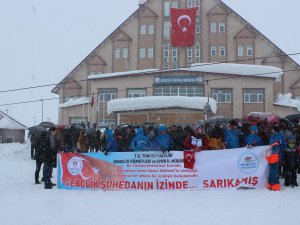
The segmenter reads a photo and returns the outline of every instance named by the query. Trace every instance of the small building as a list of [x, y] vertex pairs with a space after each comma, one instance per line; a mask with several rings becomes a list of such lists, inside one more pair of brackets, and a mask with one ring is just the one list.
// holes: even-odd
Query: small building
[[28, 128], [22, 124], [9, 116], [1, 111], [0, 112], [0, 143], [13, 143], [15, 142], [20, 143], [24, 143], [25, 139], [25, 130]]

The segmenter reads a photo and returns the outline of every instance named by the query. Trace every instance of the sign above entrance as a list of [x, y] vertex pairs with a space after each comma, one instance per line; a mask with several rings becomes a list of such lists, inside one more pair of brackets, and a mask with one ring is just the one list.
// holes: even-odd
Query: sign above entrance
[[154, 79], [154, 84], [157, 85], [175, 85], [173, 84], [182, 85], [188, 85], [186, 84], [192, 85], [196, 85], [203, 84], [203, 76], [186, 76], [180, 75], [178, 76], [155, 76]]

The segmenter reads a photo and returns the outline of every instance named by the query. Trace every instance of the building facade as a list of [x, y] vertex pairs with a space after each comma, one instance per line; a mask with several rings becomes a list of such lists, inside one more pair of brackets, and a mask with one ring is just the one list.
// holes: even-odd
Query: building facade
[[[101, 111], [105, 112], [106, 104], [109, 99], [150, 96], [154, 96], [160, 91], [155, 82], [155, 77], [190, 75], [181, 71], [174, 72], [173, 70], [190, 67], [194, 63], [233, 62], [237, 64], [262, 65], [275, 67], [280, 69], [284, 72], [275, 79], [263, 78], [255, 76], [244, 78], [239, 74], [218, 80], [219, 74], [198, 72], [195, 76], [203, 76], [204, 80], [215, 78], [214, 82], [205, 82], [194, 89], [194, 96], [203, 96], [210, 97], [218, 101], [217, 115], [223, 115], [231, 117], [241, 117], [251, 111], [272, 111], [283, 115], [296, 112], [294, 108], [278, 108], [273, 104], [277, 94], [291, 92], [295, 98], [300, 97], [300, 78], [299, 65], [288, 56], [272, 42], [224, 3], [219, 0], [149, 0], [139, 5], [138, 9], [103, 41], [64, 78], [52, 91], [60, 96], [60, 104], [68, 103], [70, 99], [85, 97], [90, 97], [97, 92], [96, 104], [98, 108], [104, 105]], [[172, 47], [171, 40], [170, 8], [197, 8], [195, 24], [195, 41], [193, 46], [187, 47]], [[101, 117], [103, 123], [115, 123], [116, 119], [111, 115], [96, 113], [87, 105], [75, 105], [59, 108], [59, 123], [68, 124], [75, 121], [88, 120], [101, 123]], [[191, 84], [185, 86], [186, 92], [179, 92], [179, 86], [185, 85], [181, 83], [173, 94], [189, 96], [188, 87], [192, 90]], [[118, 77], [118, 73], [127, 72], [127, 78]], [[114, 74], [115, 78], [105, 78], [106, 74]], [[104, 78], [91, 79], [93, 75]], [[143, 75], [135, 76], [137, 70]], [[152, 71], [155, 69], [160, 70], [159, 74]], [[152, 73], [145, 75], [147, 69]], [[162, 95], [165, 89], [161, 88]], [[169, 90], [171, 96], [173, 90]]]
[[22, 124], [12, 118], [6, 114], [0, 111], [0, 144], [5, 143], [16, 143], [14, 142], [20, 143], [24, 143], [25, 139], [25, 131], [27, 128]]

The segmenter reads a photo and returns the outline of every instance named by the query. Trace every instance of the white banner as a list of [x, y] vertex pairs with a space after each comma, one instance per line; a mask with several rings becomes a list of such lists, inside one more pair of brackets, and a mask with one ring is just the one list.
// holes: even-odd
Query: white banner
[[265, 158], [265, 153], [269, 147], [267, 145], [250, 149], [244, 148], [225, 150], [221, 150], [201, 151], [196, 153], [196, 161], [193, 169], [188, 169], [184, 168], [183, 159], [184, 155], [183, 151], [174, 151], [166, 153], [158, 152], [115, 152], [109, 153], [107, 157], [102, 153], [79, 154], [75, 153], [63, 153], [59, 155], [58, 172], [58, 187], [65, 189], [75, 189], [130, 190], [190, 190], [213, 189], [261, 188], [266, 187], [268, 164]]

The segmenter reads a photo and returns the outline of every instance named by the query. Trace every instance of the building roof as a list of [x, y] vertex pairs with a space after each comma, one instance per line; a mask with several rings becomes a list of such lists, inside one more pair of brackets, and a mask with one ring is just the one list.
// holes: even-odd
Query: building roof
[[[58, 94], [59, 88], [72, 76], [74, 72], [78, 70], [88, 58], [92, 55], [105, 43], [133, 17], [147, 6], [152, 0], [141, 0], [139, 6], [139, 8], [134, 12], [119, 26], [105, 39], [88, 55], [66, 76], [63, 79], [63, 80], [52, 89], [52, 93], [54, 93]], [[230, 7], [222, 1], [218, 0], [219, 4], [224, 7], [239, 18], [245, 25], [246, 26], [254, 31], [273, 46], [288, 59], [292, 62], [299, 68], [299, 64], [289, 56], [285, 54], [283, 50], [281, 50], [278, 46], [265, 36], [241, 16]]]
[[[107, 110], [108, 114], [115, 112], [129, 111], [140, 110], [154, 109], [171, 108], [183, 108], [203, 110], [208, 101], [208, 97], [195, 97], [173, 96], [148, 96], [150, 97], [130, 98], [118, 99], [110, 100], [107, 105]], [[212, 112], [216, 114], [217, 106], [217, 102], [213, 99], [209, 97], [209, 102]]]
[[78, 105], [87, 104], [91, 102], [91, 98], [89, 97], [75, 97], [71, 98], [67, 101], [65, 103], [59, 104], [59, 108], [65, 108]]
[[[271, 66], [257, 65], [241, 64], [219, 63], [200, 63], [196, 64], [192, 64], [189, 68], [181, 68], [169, 70], [168, 71], [188, 71], [195, 72], [210, 73], [226, 75], [249, 76], [261, 77], [266, 78], [271, 78], [275, 79], [283, 74], [283, 70], [279, 68]], [[88, 76], [89, 80], [95, 79], [99, 79], [116, 77], [132, 75], [139, 75], [161, 73], [167, 71], [157, 69], [148, 69], [146, 70], [140, 70], [120, 72], [101, 74], [96, 74]]]
[[27, 127], [17, 121], [1, 111], [0, 112], [0, 129], [18, 130], [26, 130], [27, 128]]

